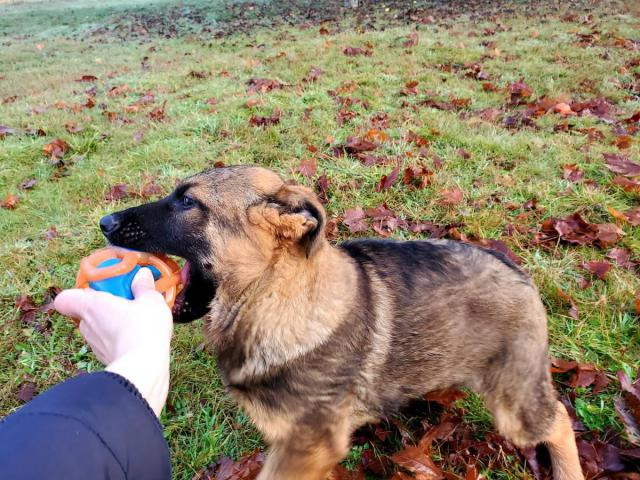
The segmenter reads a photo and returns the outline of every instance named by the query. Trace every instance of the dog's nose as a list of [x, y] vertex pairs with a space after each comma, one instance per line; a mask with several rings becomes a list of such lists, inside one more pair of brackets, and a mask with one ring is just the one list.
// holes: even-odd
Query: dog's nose
[[112, 214], [105, 216], [101, 218], [100, 223], [100, 227], [102, 231], [105, 235], [112, 233], [117, 230], [120, 224], [117, 218]]

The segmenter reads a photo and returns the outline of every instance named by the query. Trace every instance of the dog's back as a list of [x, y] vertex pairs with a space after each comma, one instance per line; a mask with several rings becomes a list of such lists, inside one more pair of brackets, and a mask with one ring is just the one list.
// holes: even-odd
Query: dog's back
[[536, 288], [526, 275], [501, 254], [453, 241], [412, 241], [408, 242], [365, 240], [344, 243], [340, 246], [358, 264], [365, 283], [371, 286], [371, 295], [376, 327], [364, 367], [375, 386], [376, 404], [381, 410], [394, 409], [408, 399], [435, 389], [467, 386], [496, 401], [525, 402], [532, 392], [542, 396], [545, 404], [553, 405], [554, 395], [551, 389], [541, 392], [539, 386], [547, 383], [548, 375], [546, 317]]

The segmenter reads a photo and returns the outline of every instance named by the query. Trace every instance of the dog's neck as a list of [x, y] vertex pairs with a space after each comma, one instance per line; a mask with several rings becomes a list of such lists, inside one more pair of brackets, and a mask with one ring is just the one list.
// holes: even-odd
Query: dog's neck
[[310, 258], [295, 253], [281, 252], [277, 256], [264, 262], [261, 269], [256, 268], [255, 261], [251, 267], [244, 265], [238, 266], [246, 275], [248, 267], [254, 269], [254, 275], [248, 276], [246, 282], [239, 284], [237, 274], [221, 279], [207, 322], [207, 335], [220, 356], [220, 364], [229, 381], [235, 383], [265, 374], [267, 370], [282, 365], [309, 352], [323, 343], [343, 321], [352, 305], [351, 297], [357, 290], [357, 273], [355, 265], [347, 254], [325, 241]]

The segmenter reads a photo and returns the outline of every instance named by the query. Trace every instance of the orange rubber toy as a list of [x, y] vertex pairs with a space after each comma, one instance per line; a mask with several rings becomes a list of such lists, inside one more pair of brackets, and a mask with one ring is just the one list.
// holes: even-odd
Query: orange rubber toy
[[89, 287], [127, 298], [132, 298], [130, 291], [130, 284], [140, 267], [150, 267], [154, 275], [156, 290], [163, 294], [168, 305], [172, 308], [177, 295], [182, 288], [181, 279], [181, 270], [178, 264], [167, 256], [129, 250], [117, 247], [108, 247], [97, 250], [81, 260], [80, 267], [76, 280], [76, 288], [85, 288]]

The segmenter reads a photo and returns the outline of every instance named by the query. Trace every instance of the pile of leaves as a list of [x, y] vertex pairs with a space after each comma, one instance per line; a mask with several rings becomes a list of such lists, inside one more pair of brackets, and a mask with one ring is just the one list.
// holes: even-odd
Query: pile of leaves
[[[353, 445], [361, 454], [358, 461], [336, 466], [329, 477], [333, 480], [364, 480], [368, 478], [388, 478], [395, 480], [482, 480], [484, 471], [524, 464], [531, 476], [537, 480], [550, 480], [552, 476], [549, 456], [544, 447], [532, 448], [518, 448], [498, 434], [465, 421], [466, 412], [461, 402], [468, 394], [457, 390], [442, 390], [425, 395], [424, 400], [414, 401], [399, 414], [359, 429], [353, 436]], [[554, 358], [552, 366], [565, 405], [572, 419], [582, 467], [587, 478], [609, 478], [639, 480], [640, 462], [640, 378], [633, 384], [622, 371], [618, 376], [624, 394], [616, 401], [616, 408], [625, 424], [627, 439], [622, 438], [614, 432], [601, 433], [588, 431], [578, 419], [571, 402], [577, 388], [591, 388], [594, 394], [607, 387], [610, 381], [603, 372], [591, 365]], [[195, 475], [192, 480], [252, 480], [258, 475], [264, 461], [264, 453], [256, 451], [234, 461], [225, 457]]]
[[[113, 37], [125, 40], [155, 37], [173, 38], [186, 35], [200, 34], [205, 37], [213, 35], [218, 38], [242, 32], [250, 34], [258, 28], [275, 28], [295, 25], [305, 27], [312, 25], [321, 25], [321, 34], [326, 35], [340, 31], [339, 22], [354, 15], [359, 30], [375, 30], [415, 23], [427, 25], [445, 20], [454, 20], [464, 15], [485, 17], [495, 15], [509, 16], [516, 14], [538, 17], [550, 11], [549, 5], [545, 2], [529, 2], [518, 6], [517, 13], [510, 1], [455, 0], [444, 2], [425, 0], [410, 2], [399, 0], [360, 0], [356, 9], [343, 0], [290, 0], [286, 2], [226, 2], [221, 5], [204, 6], [187, 2], [181, 6], [159, 5], [149, 8], [126, 9], [98, 24], [89, 31], [89, 35]], [[418, 45], [418, 37], [411, 36], [401, 42], [401, 46], [408, 48]], [[574, 0], [566, 4], [579, 10], [584, 10], [588, 2], [581, 0]]]

